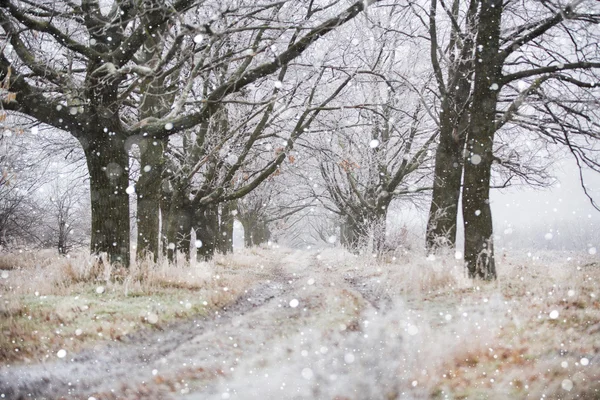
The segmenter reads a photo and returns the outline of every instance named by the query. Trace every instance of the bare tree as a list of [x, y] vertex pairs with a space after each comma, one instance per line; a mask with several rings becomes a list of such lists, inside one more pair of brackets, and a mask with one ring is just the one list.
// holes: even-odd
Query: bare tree
[[[476, 45], [477, 49], [474, 74], [473, 103], [478, 107], [472, 107], [470, 115], [471, 120], [467, 143], [467, 160], [464, 171], [463, 202], [463, 215], [465, 226], [465, 258], [470, 276], [485, 279], [496, 279], [493, 245], [493, 231], [489, 195], [492, 163], [497, 162], [493, 152], [496, 133], [520, 108], [529, 96], [542, 90], [545, 83], [556, 80], [573, 84], [579, 88], [592, 88], [596, 85], [574, 78], [568, 71], [584, 71], [600, 67], [600, 63], [588, 61], [590, 54], [579, 47], [574, 38], [572, 51], [567, 46], [563, 49], [560, 63], [554, 64], [557, 54], [544, 40], [544, 35], [559, 35], [563, 32], [568, 37], [571, 29], [579, 24], [587, 25], [599, 22], [598, 13], [593, 10], [596, 5], [589, 2], [574, 2], [566, 6], [548, 1], [544, 6], [547, 18], [510, 28], [506, 35], [502, 30], [502, 16], [518, 9], [519, 4], [490, 1], [484, 3], [479, 11]], [[534, 78], [505, 109], [499, 110], [498, 100], [501, 89], [513, 81]], [[597, 134], [589, 136], [588, 132], [579, 130], [567, 132], [566, 142], [575, 141], [578, 135], [585, 134], [590, 138], [598, 139]], [[540, 59], [548, 62], [548, 66], [539, 66]], [[567, 128], [563, 124], [561, 129], [565, 134]]]
[[72, 179], [72, 177], [64, 176], [58, 178], [52, 183], [48, 193], [49, 197], [45, 203], [42, 203], [43, 213], [41, 220], [46, 220], [44, 232], [44, 242], [56, 248], [59, 254], [65, 255], [71, 251], [75, 246], [82, 246], [88, 243], [89, 239], [89, 216], [87, 212], [89, 205], [88, 193], [85, 187], [86, 183], [82, 180]]
[[[427, 238], [428, 248], [433, 249], [439, 244], [454, 244], [457, 206], [461, 175], [464, 170], [462, 190], [465, 227], [465, 258], [470, 276], [493, 280], [496, 275], [493, 255], [492, 222], [488, 193], [492, 185], [492, 167], [510, 172], [500, 187], [505, 186], [515, 177], [540, 185], [547, 177], [541, 165], [523, 165], [522, 149], [506, 145], [509, 135], [529, 135], [522, 128], [553, 138], [564, 136], [564, 127], [573, 125], [573, 119], [583, 121], [590, 117], [572, 107], [570, 98], [556, 99], [557, 109], [570, 109], [570, 121], [550, 117], [554, 127], [566, 123], [561, 129], [549, 133], [548, 126], [540, 119], [523, 118], [522, 112], [533, 107], [542, 108], [544, 92], [560, 84], [572, 87], [593, 89], [593, 83], [579, 78], [590, 75], [600, 64], [595, 63], [586, 45], [594, 35], [589, 28], [598, 22], [597, 2], [578, 1], [567, 4], [551, 1], [545, 2], [487, 1], [469, 4], [464, 11], [458, 1], [449, 9], [445, 3], [431, 0], [429, 11], [429, 35], [431, 39], [431, 60], [441, 95], [440, 146], [437, 153], [433, 203], [430, 211]], [[441, 3], [450, 31], [450, 46], [444, 47], [437, 40], [437, 8]], [[583, 135], [589, 136], [590, 129], [567, 129], [566, 141], [575, 142]], [[580, 148], [579, 159], [583, 161], [589, 153]], [[573, 31], [586, 32], [579, 39], [571, 35]], [[444, 75], [442, 65], [447, 65], [448, 73]], [[463, 163], [463, 150], [467, 157]], [[518, 139], [508, 139], [515, 143]]]
[[[17, 97], [4, 108], [26, 114], [39, 121], [68, 132], [80, 141], [85, 153], [90, 177], [92, 220], [92, 251], [107, 252], [113, 261], [129, 265], [129, 245], [128, 152], [131, 144], [145, 137], [161, 140], [175, 133], [196, 127], [209, 119], [227, 97], [253, 85], [299, 56], [313, 43], [360, 13], [370, 2], [359, 1], [345, 8], [341, 1], [323, 6], [311, 3], [306, 6], [277, 2], [257, 3], [241, 1], [222, 8], [219, 2], [197, 3], [191, 0], [178, 0], [167, 3], [155, 0], [138, 3], [117, 0], [105, 6], [96, 0], [84, 0], [80, 4], [67, 1], [36, 3], [7, 0], [0, 4], [0, 24], [4, 37], [11, 45], [4, 46], [0, 62], [0, 75], [4, 79], [11, 74], [10, 85]], [[167, 115], [148, 117], [138, 112], [142, 99], [139, 91], [154, 79], [171, 79], [176, 92]], [[194, 97], [195, 84], [206, 72], [224, 64], [230, 65], [232, 73], [218, 87], [212, 87], [200, 104], [189, 105], [188, 101]], [[161, 61], [150, 67], [140, 54], [151, 35], [161, 35], [167, 44], [162, 46]], [[212, 48], [226, 41], [236, 46], [220, 59], [206, 58]], [[291, 45], [277, 51], [276, 41], [288, 32], [295, 32], [299, 36]], [[273, 171], [286, 157], [282, 156], [273, 161]], [[180, 80], [173, 76], [173, 70], [183, 70]], [[289, 7], [295, 7], [305, 12], [296, 13]]]

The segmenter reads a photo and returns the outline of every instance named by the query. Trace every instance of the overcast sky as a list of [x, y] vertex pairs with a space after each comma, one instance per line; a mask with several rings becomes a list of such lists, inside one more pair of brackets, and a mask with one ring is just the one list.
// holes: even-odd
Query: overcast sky
[[[501, 238], [499, 243], [517, 248], [528, 247], [559, 248], [563, 247], [574, 250], [579, 249], [588, 251], [592, 247], [600, 249], [600, 212], [593, 207], [581, 188], [578, 169], [572, 159], [566, 159], [556, 165], [555, 174], [559, 182], [551, 188], [537, 190], [525, 187], [513, 188], [506, 190], [494, 190], [491, 196], [496, 232]], [[586, 185], [598, 203], [600, 203], [600, 174], [588, 172], [585, 176]]]
[[[554, 186], [543, 189], [536, 189], [525, 186], [517, 186], [502, 190], [496, 189], [492, 190], [491, 199], [496, 238], [496, 249], [528, 250], [532, 249], [547, 250], [558, 249], [588, 252], [592, 248], [596, 248], [600, 256], [600, 212], [594, 209], [580, 186], [578, 170], [572, 158], [555, 163], [554, 174], [558, 181]], [[395, 209], [389, 216], [392, 225], [401, 225], [406, 223], [414, 233], [414, 245], [421, 244], [426, 222], [428, 209], [419, 211], [409, 210], [399, 211]], [[600, 173], [586, 173], [586, 184], [598, 203], [600, 203]], [[457, 249], [461, 250], [463, 245], [462, 218], [458, 225], [458, 240]], [[392, 226], [389, 233], [394, 232]]]

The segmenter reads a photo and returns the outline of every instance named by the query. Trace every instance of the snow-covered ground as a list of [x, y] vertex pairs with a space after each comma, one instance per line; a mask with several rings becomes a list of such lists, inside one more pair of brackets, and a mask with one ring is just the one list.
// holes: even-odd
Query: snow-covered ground
[[[115, 399], [160, 398], [199, 399], [413, 399], [441, 398], [597, 398], [600, 394], [600, 302], [600, 266], [595, 258], [555, 252], [512, 258], [499, 254], [499, 281], [487, 284], [466, 279], [461, 261], [451, 256], [434, 259], [415, 254], [377, 260], [370, 256], [356, 256], [339, 249], [306, 251], [278, 248], [247, 249], [188, 269], [190, 276], [197, 272], [230, 284], [233, 299], [210, 311], [210, 315], [194, 315], [161, 325], [160, 329], [147, 329], [126, 335], [111, 343], [96, 342], [77, 353], [40, 359], [26, 364], [4, 365], [0, 370], [0, 394], [9, 399], [32, 398]], [[17, 295], [4, 284], [1, 291], [4, 300]], [[224, 282], [209, 289], [222, 292]]]

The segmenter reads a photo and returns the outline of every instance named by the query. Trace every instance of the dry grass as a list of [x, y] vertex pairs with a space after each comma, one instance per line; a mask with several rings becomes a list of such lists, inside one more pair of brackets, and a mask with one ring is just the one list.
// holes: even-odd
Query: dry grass
[[[498, 255], [499, 280], [491, 283], [474, 282], [466, 278], [462, 262], [449, 253], [433, 259], [413, 252], [382, 259], [331, 249], [303, 253], [282, 249], [248, 249], [230, 256], [217, 256], [212, 262], [189, 266], [140, 261], [128, 271], [116, 271], [85, 256], [43, 261], [40, 255], [28, 255], [27, 261], [1, 261], [19, 267], [9, 269], [7, 279], [0, 279], [1, 317], [0, 357], [6, 362], [44, 359], [61, 348], [74, 351], [99, 340], [120, 340], [123, 334], [142, 328], [159, 328], [169, 321], [203, 313], [230, 304], [249, 288], [282, 273], [302, 306], [293, 310], [286, 306], [290, 298], [278, 299], [236, 320], [230, 339], [240, 344], [240, 350], [221, 354], [220, 365], [236, 366], [234, 372], [209, 373], [210, 366], [185, 371], [185, 382], [198, 380], [197, 389], [204, 387], [206, 380], [217, 381], [218, 395], [202, 398], [220, 398], [225, 391], [233, 398], [280, 398], [282, 386], [301, 398], [354, 399], [372, 398], [507, 399], [511, 398], [600, 399], [600, 267], [594, 257], [561, 253]], [[180, 389], [181, 376], [174, 374], [172, 378], [161, 377], [162, 390]], [[208, 333], [202, 343], [218, 342], [223, 332]]]
[[[256, 283], [256, 278], [247, 277], [234, 267], [228, 257], [220, 256], [208, 263], [170, 265], [165, 260], [156, 264], [148, 260], [141, 260], [133, 264], [130, 269], [116, 269], [104, 260], [81, 253], [68, 257], [58, 257], [48, 251], [0, 255], [0, 265], [4, 267], [0, 282], [0, 359], [3, 363], [39, 361], [53, 355], [60, 349], [75, 351], [99, 341], [108, 340], [119, 341], [126, 335], [140, 329], [160, 329], [171, 321], [209, 312], [226, 306], [236, 300], [245, 289]], [[243, 256], [250, 262], [256, 255], [249, 253]]]
[[[500, 253], [498, 261], [500, 278], [493, 283], [474, 282], [467, 278], [461, 261], [449, 254], [433, 259], [412, 252], [399, 257], [378, 260], [368, 255], [359, 256], [328, 248], [317, 255], [318, 265], [308, 273], [318, 281], [330, 282], [330, 296], [345, 284], [350, 294], [361, 293], [356, 303], [359, 314], [354, 324], [340, 331], [332, 330], [316, 320], [309, 325], [315, 329], [297, 336], [288, 337], [271, 347], [289, 349], [285, 352], [259, 355], [261, 372], [256, 375], [257, 363], [248, 363], [232, 376], [223, 378], [222, 389], [234, 398], [247, 399], [251, 398], [276, 399], [283, 387], [300, 398], [347, 399], [377, 398], [386, 399], [412, 398], [495, 399], [523, 398], [582, 399], [600, 399], [600, 268], [591, 257], [548, 252], [537, 256], [508, 257]], [[308, 367], [310, 378], [302, 377]], [[310, 297], [302, 301], [311, 304]], [[347, 362], [349, 353], [353, 362]]]

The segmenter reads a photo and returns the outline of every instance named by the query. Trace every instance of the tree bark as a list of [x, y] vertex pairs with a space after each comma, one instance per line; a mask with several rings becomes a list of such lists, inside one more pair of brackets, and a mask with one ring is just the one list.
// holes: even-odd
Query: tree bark
[[213, 205], [210, 205], [202, 211], [196, 211], [196, 218], [195, 229], [197, 238], [202, 241], [202, 246], [197, 250], [197, 254], [196, 256], [198, 261], [205, 261], [209, 260], [214, 256], [215, 250], [218, 244], [219, 224], [217, 212], [217, 206]]
[[428, 220], [426, 238], [427, 250], [432, 251], [444, 247], [455, 247], [456, 238], [458, 207], [463, 169], [463, 160], [464, 138], [459, 138], [452, 135], [453, 128], [452, 123], [443, 110], [440, 116], [442, 123], [440, 131], [440, 142], [436, 152], [432, 197]]
[[340, 230], [340, 243], [345, 247], [352, 251], [358, 250], [361, 246], [367, 246], [372, 239], [373, 250], [376, 254], [380, 254], [385, 250], [386, 236], [386, 228], [387, 210], [388, 204], [377, 207], [377, 211], [371, 211], [367, 214], [357, 215], [349, 215], [345, 216], [345, 220], [342, 224]]
[[219, 238], [218, 251], [224, 254], [228, 253], [233, 252], [233, 234], [234, 222], [235, 218], [232, 212], [237, 209], [235, 201], [230, 201], [222, 204], [221, 205], [220, 226], [219, 224], [220, 231], [218, 237]]
[[155, 263], [159, 255], [159, 240], [160, 236], [159, 227], [160, 222], [159, 215], [160, 205], [162, 194], [162, 171], [164, 167], [164, 152], [167, 145], [166, 140], [162, 140], [144, 139], [140, 144], [141, 157], [140, 160], [141, 172], [136, 186], [137, 204], [137, 229], [138, 233], [137, 242], [137, 258], [140, 259], [151, 254]]
[[387, 210], [387, 206], [384, 208], [380, 209], [374, 216], [369, 230], [372, 231], [373, 237], [373, 252], [378, 255], [380, 255], [384, 252], [385, 248], [386, 238], [386, 228]]
[[264, 243], [269, 241], [271, 237], [271, 233], [269, 228], [268, 223], [258, 218], [252, 217], [247, 215], [239, 219], [244, 229], [244, 239], [245, 247], [257, 246]]
[[170, 262], [175, 262], [177, 251], [183, 251], [189, 261], [190, 253], [190, 239], [194, 216], [188, 200], [185, 197], [185, 193], [175, 189], [171, 196], [169, 212], [166, 218], [167, 220], [167, 257]]
[[110, 262], [122, 264], [128, 268], [130, 261], [130, 231], [129, 208], [129, 197], [125, 190], [129, 186], [128, 167], [128, 155], [125, 149], [125, 140], [117, 135], [108, 136], [103, 132], [98, 132], [93, 140], [85, 143], [84, 148], [90, 179], [90, 191], [92, 220], [91, 229], [91, 251], [94, 253], [107, 252]]
[[59, 255], [65, 255], [68, 253], [67, 240], [67, 230], [66, 223], [64, 220], [60, 220], [58, 226], [59, 224], [58, 235], [58, 242], [57, 246]]
[[351, 250], [356, 249], [358, 246], [359, 239], [358, 241], [359, 234], [356, 222], [354, 220], [351, 216], [345, 216], [344, 220], [340, 227], [340, 241], [343, 246]]
[[493, 163], [493, 144], [495, 132], [495, 119], [498, 94], [500, 90], [502, 61], [498, 53], [502, 10], [502, 0], [488, 0], [482, 2], [479, 17], [474, 92], [470, 131], [467, 143], [468, 158], [465, 164], [463, 192], [463, 215], [465, 231], [465, 241], [464, 256], [470, 277], [491, 280], [496, 278], [496, 273], [493, 246], [493, 229], [489, 195], [492, 161]]
[[[463, 155], [470, 117], [468, 104], [470, 99], [472, 82], [473, 64], [472, 60], [473, 44], [472, 34], [474, 29], [477, 4], [471, 0], [467, 11], [466, 26], [467, 35], [459, 42], [458, 37], [460, 33], [453, 27], [452, 41], [456, 46], [459, 54], [457, 59], [450, 65], [447, 82], [442, 98], [440, 117], [440, 142], [436, 152], [433, 186], [432, 199], [428, 220], [426, 236], [426, 247], [430, 252], [443, 247], [454, 247], [456, 243], [458, 209], [463, 173], [464, 156]], [[458, 18], [460, 2], [455, 1], [453, 8], [454, 15]], [[462, 47], [457, 45], [462, 42]]]
[[252, 230], [252, 237], [253, 245], [259, 245], [265, 243], [269, 241], [271, 237], [271, 233], [267, 223], [259, 219], [254, 226]]

